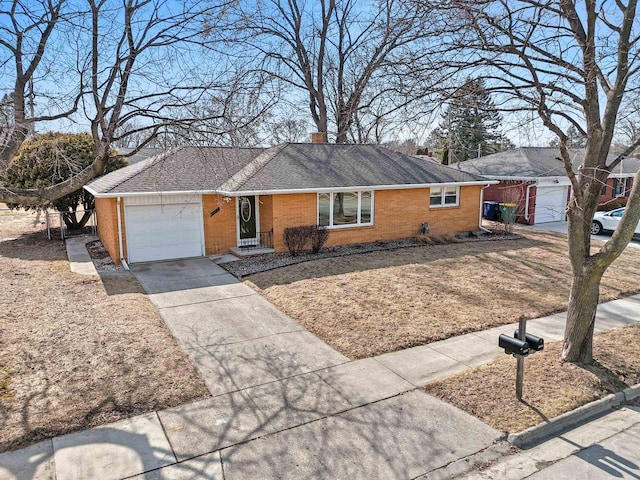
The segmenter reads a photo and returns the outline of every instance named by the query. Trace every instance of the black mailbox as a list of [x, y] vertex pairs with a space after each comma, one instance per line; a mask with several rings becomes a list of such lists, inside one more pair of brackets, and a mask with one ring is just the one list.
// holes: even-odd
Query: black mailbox
[[[526, 341], [529, 346], [529, 348], [535, 351], [542, 351], [544, 348], [544, 339], [528, 333], [525, 335]], [[518, 339], [519, 335], [518, 329], [514, 333], [514, 338]]]
[[501, 334], [499, 337], [499, 347], [504, 349], [506, 354], [512, 354], [516, 355], [525, 356], [529, 354], [529, 345], [528, 343], [515, 338], [509, 336], [505, 334]]

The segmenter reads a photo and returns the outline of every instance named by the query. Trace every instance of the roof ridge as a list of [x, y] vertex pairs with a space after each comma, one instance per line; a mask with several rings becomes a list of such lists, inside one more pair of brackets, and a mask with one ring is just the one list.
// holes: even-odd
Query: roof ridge
[[221, 145], [223, 146], [217, 145], [185, 145], [180, 148], [192, 148], [221, 149], [238, 150], [242, 149], [261, 150], [266, 150], [272, 147], [250, 146], [227, 146]]
[[130, 165], [131, 169], [131, 173], [127, 175], [118, 182], [111, 186], [108, 191], [112, 191], [125, 182], [151, 168], [156, 162], [164, 159], [171, 154], [177, 153], [185, 148], [185, 145], [172, 148], [166, 149], [152, 156], [133, 165]]
[[268, 148], [232, 176], [220, 186], [220, 191], [233, 191], [239, 188], [254, 176], [280, 153], [284, 149], [291, 143], [287, 142], [276, 146]]

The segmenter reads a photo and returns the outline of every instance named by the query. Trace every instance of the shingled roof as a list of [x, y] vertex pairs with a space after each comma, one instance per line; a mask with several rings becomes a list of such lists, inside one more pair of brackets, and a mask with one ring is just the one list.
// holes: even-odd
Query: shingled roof
[[[559, 149], [551, 147], [521, 147], [485, 156], [477, 159], [465, 161], [454, 165], [454, 168], [476, 175], [480, 175], [492, 179], [504, 179], [508, 178], [523, 179], [566, 176], [564, 164], [560, 157]], [[627, 158], [612, 172], [612, 176], [627, 176], [634, 175], [640, 167], [640, 158]], [[574, 170], [578, 168], [584, 159], [585, 149], [569, 149]], [[616, 154], [610, 153], [608, 163], [616, 159]]]
[[224, 182], [253, 160], [263, 152], [264, 148], [189, 147], [178, 147], [161, 153], [93, 180], [86, 185], [87, 190], [97, 196], [114, 196], [127, 193], [189, 192], [196, 191], [214, 191]]
[[230, 194], [306, 191], [334, 188], [409, 186], [418, 185], [466, 183], [474, 184], [487, 183], [482, 177], [373, 145], [352, 145], [287, 143], [267, 149], [247, 149], [186, 147], [166, 152], [98, 178], [87, 185], [89, 191], [99, 196], [114, 196], [121, 194], [198, 191]]
[[133, 154], [131, 152], [135, 150], [132, 148], [125, 148], [121, 147], [116, 149], [119, 151], [117, 152], [125, 156], [125, 160], [127, 161], [129, 165], [132, 165], [146, 159], [159, 154], [168, 149], [165, 148], [153, 147], [145, 147]]

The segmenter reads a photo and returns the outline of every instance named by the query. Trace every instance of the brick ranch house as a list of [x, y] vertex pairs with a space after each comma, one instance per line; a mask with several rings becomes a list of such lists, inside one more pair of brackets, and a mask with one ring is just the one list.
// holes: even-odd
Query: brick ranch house
[[490, 182], [477, 176], [372, 145], [340, 145], [313, 143], [300, 144], [289, 143], [266, 149], [253, 148], [181, 147], [164, 152], [93, 180], [84, 187], [95, 196], [98, 235], [114, 261], [129, 263], [231, 253], [244, 254], [250, 247], [268, 247], [268, 251], [284, 252], [283, 232], [286, 227], [316, 224], [331, 229], [327, 246], [409, 237], [420, 234], [422, 222], [428, 223], [431, 233], [440, 234], [477, 230], [480, 222], [482, 189]]
[[[499, 182], [486, 188], [483, 194], [484, 201], [493, 201], [515, 203], [519, 204], [518, 222], [528, 224], [562, 221], [566, 220], [566, 209], [571, 193], [570, 181], [566, 174], [558, 149], [551, 147], [522, 147], [459, 163], [453, 168]], [[626, 158], [611, 174], [602, 189], [600, 201], [601, 209], [606, 209], [613, 201], [625, 204], [628, 198], [634, 177], [640, 166], [640, 158]], [[578, 168], [584, 158], [584, 149], [570, 149], [574, 169]], [[613, 161], [616, 156], [612, 153], [609, 160]]]

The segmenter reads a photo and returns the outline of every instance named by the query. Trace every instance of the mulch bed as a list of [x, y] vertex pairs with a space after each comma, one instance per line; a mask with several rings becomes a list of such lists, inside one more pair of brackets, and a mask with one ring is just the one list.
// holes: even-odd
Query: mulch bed
[[[401, 239], [354, 244], [323, 248], [320, 252], [316, 254], [306, 251], [296, 256], [292, 256], [287, 252], [256, 255], [233, 262], [220, 264], [220, 266], [238, 278], [242, 278], [247, 276], [309, 261], [382, 251], [389, 251], [404, 248], [424, 246], [430, 244], [429, 237], [424, 238], [417, 237]], [[458, 238], [447, 238], [444, 243], [465, 243], [502, 240], [515, 240], [523, 237], [498, 231], [465, 236]]]
[[100, 239], [95, 241], [89, 242], [86, 245], [87, 250], [93, 262], [95, 267], [98, 272], [125, 272], [126, 270], [120, 265], [116, 265], [111, 258], [108, 252], [104, 247]]

